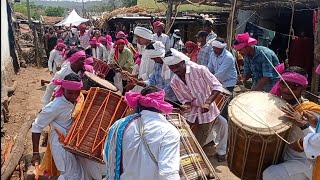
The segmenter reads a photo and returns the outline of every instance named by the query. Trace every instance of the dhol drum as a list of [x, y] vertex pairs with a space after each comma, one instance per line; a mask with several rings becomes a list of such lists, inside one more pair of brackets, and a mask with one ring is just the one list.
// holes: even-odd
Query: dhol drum
[[216, 99], [214, 101], [220, 111], [222, 111], [225, 106], [228, 102], [231, 97], [232, 97], [232, 93], [226, 89], [224, 89], [223, 92], [220, 92]]
[[287, 139], [291, 125], [291, 123], [284, 118], [284, 113], [279, 109], [287, 104], [285, 101], [278, 97], [268, 93], [253, 91], [249, 92], [243, 93], [234, 98], [230, 103], [228, 107], [229, 121], [228, 151], [227, 158], [228, 164], [230, 171], [238, 177], [245, 180], [258, 180], [262, 179], [262, 174], [265, 169], [271, 165], [279, 163], [283, 156], [283, 151], [286, 144], [284, 140]]
[[107, 75], [110, 69], [109, 65], [103, 60], [102, 60], [95, 58], [94, 57], [93, 68], [95, 72], [100, 73], [106, 75]]
[[83, 105], [80, 113], [76, 118], [71, 128], [64, 141], [64, 147], [68, 150], [74, 153], [98, 162], [103, 163], [102, 153], [105, 140], [108, 130], [115, 121], [125, 116], [129, 109], [127, 105], [124, 101], [122, 96], [116, 94], [111, 91], [106, 89], [96, 88], [90, 88], [90, 89]]
[[121, 93], [113, 84], [106, 80], [105, 80], [94, 74], [89, 72], [85, 72], [83, 78], [83, 88], [84, 90], [88, 90], [92, 87], [98, 87], [107, 89], [112, 91], [120, 95], [121, 95]]
[[180, 172], [179, 172], [181, 180], [188, 180], [211, 179], [219, 179], [215, 172], [215, 171], [206, 155], [198, 142], [192, 132], [184, 117], [177, 113], [172, 113], [167, 115], [166, 116], [167, 120], [176, 127], [179, 131], [181, 136], [180, 142], [180, 158], [181, 156], [180, 165]]

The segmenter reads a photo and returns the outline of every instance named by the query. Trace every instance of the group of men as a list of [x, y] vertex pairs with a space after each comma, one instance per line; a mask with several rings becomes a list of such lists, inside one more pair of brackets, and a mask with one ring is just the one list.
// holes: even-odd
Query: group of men
[[[158, 21], [153, 24], [154, 32], [146, 28], [137, 26], [134, 30], [134, 34], [138, 47], [137, 52], [142, 56], [138, 56], [139, 62], [129, 64], [113, 59], [110, 64], [114, 64], [118, 67], [123, 64], [122, 68], [114, 68], [114, 72], [120, 74], [124, 79], [128, 79], [125, 99], [129, 106], [135, 109], [136, 114], [118, 120], [110, 129], [105, 143], [104, 158], [106, 165], [106, 170], [92, 162], [66, 151], [59, 140], [59, 134], [65, 137], [72, 124], [71, 115], [82, 85], [78, 72], [83, 71], [87, 54], [83, 48], [73, 48], [65, 56], [66, 61], [47, 87], [44, 106], [32, 126], [33, 152], [33, 160], [39, 162], [40, 158], [38, 149], [41, 130], [48, 125], [52, 126], [49, 140], [53, 158], [59, 172], [59, 176], [48, 178], [69, 179], [102, 179], [104, 173], [108, 179], [179, 179], [180, 155], [180, 135], [177, 129], [170, 124], [162, 114], [166, 114], [176, 110], [182, 114], [190, 125], [195, 136], [201, 146], [213, 140], [216, 146], [216, 158], [220, 161], [225, 161], [227, 152], [228, 125], [214, 101], [219, 94], [227, 89], [232, 92], [238, 80], [246, 81], [252, 77], [253, 84], [252, 90], [271, 92], [287, 101], [293, 109], [302, 114], [300, 120], [293, 116], [288, 119], [294, 123], [294, 129], [289, 137], [293, 143], [286, 149], [285, 162], [267, 168], [263, 174], [263, 179], [310, 179], [313, 159], [319, 156], [319, 134], [314, 132], [319, 130], [319, 124], [320, 106], [302, 98], [302, 94], [306, 89], [308, 83], [305, 71], [298, 67], [290, 67], [278, 72], [274, 68], [279, 66], [279, 60], [273, 51], [265, 47], [257, 46], [257, 41], [246, 33], [237, 35], [236, 40], [233, 47], [244, 56], [244, 74], [238, 77], [233, 54], [226, 49], [226, 43], [212, 31], [213, 25], [209, 20], [205, 23], [204, 30], [196, 34], [200, 47], [191, 42], [185, 44], [186, 47], [191, 46], [185, 55], [182, 50], [181, 34], [177, 33], [172, 47], [169, 36], [163, 34], [164, 24]], [[123, 54], [125, 48], [132, 52], [125, 38], [120, 37], [113, 46], [114, 57], [120, 58], [133, 57], [127, 52]], [[93, 37], [89, 38], [83, 37], [80, 43], [84, 48], [95, 44]], [[80, 29], [80, 35], [90, 34], [89, 30]], [[198, 49], [197, 56], [192, 52]], [[49, 101], [53, 93], [55, 98]], [[215, 134], [214, 138], [210, 139], [211, 134]], [[279, 73], [283, 78], [279, 80]], [[288, 114], [295, 113], [288, 110]]]

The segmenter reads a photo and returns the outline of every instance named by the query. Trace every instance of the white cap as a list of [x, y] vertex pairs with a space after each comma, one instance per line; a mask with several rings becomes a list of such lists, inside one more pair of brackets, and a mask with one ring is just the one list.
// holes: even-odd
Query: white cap
[[154, 48], [155, 49], [145, 49], [144, 54], [146, 57], [151, 58], [164, 57], [165, 55], [165, 47], [161, 41], [156, 41], [152, 44]]
[[146, 28], [138, 26], [136, 26], [134, 30], [134, 34], [145, 39], [149, 40], [153, 40], [153, 35], [152, 31]]
[[225, 43], [221, 43], [220, 41], [214, 40], [210, 42], [210, 44], [213, 48], [214, 47], [222, 49], [226, 47], [228, 45]]
[[171, 53], [172, 51], [172, 56], [166, 57], [164, 59], [164, 63], [169, 66], [172, 65], [174, 65], [180, 63], [182, 61], [189, 61], [190, 59], [190, 58], [181, 52], [178, 51], [178, 50], [171, 48], [170, 49]]

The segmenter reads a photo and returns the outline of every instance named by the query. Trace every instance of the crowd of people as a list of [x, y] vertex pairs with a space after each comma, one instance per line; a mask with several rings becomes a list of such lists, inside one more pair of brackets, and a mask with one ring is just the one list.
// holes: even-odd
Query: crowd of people
[[[177, 29], [173, 31], [172, 38], [164, 33], [164, 24], [159, 21], [153, 22], [153, 31], [147, 28], [138, 26], [133, 31], [134, 37], [131, 42], [124, 32], [119, 31], [113, 39], [110, 35], [102, 35], [100, 31], [82, 24], [64, 31], [60, 30], [55, 32], [51, 27], [45, 36], [46, 50], [49, 58], [48, 63], [49, 71], [53, 78], [47, 86], [46, 91], [42, 100], [44, 106], [32, 125], [33, 157], [33, 162], [40, 162], [39, 149], [40, 132], [49, 124], [51, 128], [49, 139], [53, 159], [59, 172], [58, 176], [48, 178], [69, 179], [102, 179], [104, 174], [109, 179], [179, 179], [180, 155], [180, 135], [177, 129], [167, 121], [163, 114], [176, 111], [184, 115], [200, 145], [204, 146], [210, 142], [214, 142], [216, 147], [216, 157], [219, 162], [226, 161], [228, 132], [228, 115], [226, 109], [218, 109], [214, 101], [218, 95], [226, 90], [233, 92], [237, 82], [245, 82], [251, 79], [253, 84], [250, 90], [270, 92], [280, 97], [288, 103], [287, 113], [292, 115], [288, 119], [294, 124], [293, 131], [289, 136], [291, 143], [285, 151], [285, 162], [268, 167], [263, 174], [263, 180], [280, 179], [311, 179], [313, 161], [320, 153], [319, 119], [320, 111], [320, 106], [301, 97], [308, 84], [307, 73], [300, 67], [285, 67], [279, 61], [276, 54], [267, 47], [257, 46], [257, 40], [250, 37], [248, 33], [238, 34], [233, 45], [233, 51], [228, 51], [226, 42], [213, 32], [214, 24], [208, 19], [196, 36], [197, 42], [189, 41], [184, 43], [181, 31]], [[99, 164], [71, 153], [63, 148], [60, 136], [65, 137], [72, 124], [71, 116], [81, 89], [83, 85], [81, 79], [85, 71], [94, 72], [92, 66], [93, 58], [101, 59], [108, 63], [111, 69], [107, 74], [98, 75], [113, 83], [122, 91], [126, 101], [137, 113], [119, 120], [110, 128], [106, 142], [104, 153], [105, 167]], [[244, 74], [239, 74], [236, 61], [239, 55], [244, 59]], [[292, 114], [297, 112], [302, 113], [301, 120]]]

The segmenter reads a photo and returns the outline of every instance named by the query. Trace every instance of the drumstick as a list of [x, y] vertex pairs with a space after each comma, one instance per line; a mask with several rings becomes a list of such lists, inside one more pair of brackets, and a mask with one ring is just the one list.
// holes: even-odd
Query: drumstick
[[39, 163], [37, 162], [35, 162], [35, 166], [36, 170], [35, 179], [38, 180], [39, 178], [40, 172], [39, 167]]

